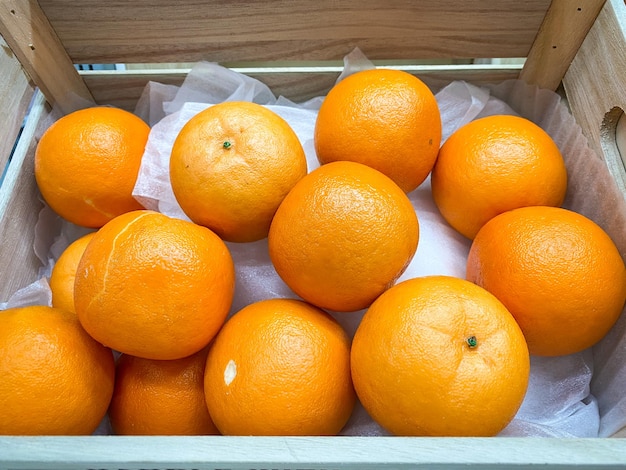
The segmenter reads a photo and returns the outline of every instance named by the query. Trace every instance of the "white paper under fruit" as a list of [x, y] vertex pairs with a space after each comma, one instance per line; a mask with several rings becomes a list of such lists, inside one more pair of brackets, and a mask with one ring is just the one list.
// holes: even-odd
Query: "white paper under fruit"
[[[609, 436], [626, 426], [626, 315], [622, 315], [615, 327], [598, 345], [581, 353], [555, 358], [532, 357], [529, 389], [519, 412], [500, 436], [603, 437]], [[626, 204], [602, 160], [587, 145], [587, 141], [557, 94], [512, 80], [491, 87], [479, 88], [460, 81], [451, 83], [436, 94], [441, 111], [444, 139], [461, 125], [478, 117], [493, 114], [518, 114], [534, 121], [550, 134], [563, 153], [568, 170], [569, 180], [565, 206], [593, 219], [609, 233], [622, 253], [626, 253]], [[224, 101], [245, 100], [265, 105], [285, 118], [295, 130], [305, 149], [310, 171], [318, 166], [313, 145], [313, 127], [322, 96], [304, 103], [294, 103], [281, 97], [275, 97], [268, 87], [256, 80], [211, 63], [199, 63], [192, 70], [181, 87], [152, 83], [147, 86], [136, 110], [152, 127], [134, 194], [146, 207], [177, 217], [186, 218], [173, 196], [168, 177], [169, 151], [180, 128], [197, 112], [213, 104]], [[444, 274], [465, 278], [465, 264], [470, 242], [451, 228], [440, 215], [430, 195], [430, 180], [409, 194], [420, 223], [420, 239], [416, 255], [400, 280], [431, 274]], [[277, 275], [270, 262], [266, 239], [258, 242], [243, 244], [228, 243], [237, 267], [237, 284], [231, 315], [249, 303], [267, 298], [296, 296]], [[54, 241], [50, 239], [50, 225], [59, 224], [47, 207], [40, 218], [38, 253], [42, 251], [41, 246], [52, 246], [50, 253], [42, 254], [42, 278], [48, 273], [53, 262], [66, 245], [85, 231], [64, 222], [51, 233], [62, 233]], [[359, 404], [342, 433], [346, 435], [386, 435], [384, 431], [372, 421]], [[43, 279], [17, 293], [4, 307], [50, 301], [48, 284]], [[345, 68], [339, 79], [355, 71], [374, 67], [372, 63], [357, 50], [345, 57]], [[352, 336], [364, 311], [362, 312], [332, 313]], [[105, 433], [109, 430], [105, 421], [97, 433]]]

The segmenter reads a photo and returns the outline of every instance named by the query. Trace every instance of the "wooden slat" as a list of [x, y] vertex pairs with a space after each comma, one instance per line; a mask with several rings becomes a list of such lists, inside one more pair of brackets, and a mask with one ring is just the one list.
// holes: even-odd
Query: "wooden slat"
[[62, 112], [67, 113], [84, 106], [86, 101], [93, 101], [91, 94], [82, 80], [77, 73], [71, 61], [47, 19], [41, 10], [36, 0], [3, 0], [0, 4], [0, 33], [35, 84], [39, 86], [50, 103], [57, 106]]
[[[98, 104], [108, 104], [132, 111], [147, 82], [152, 81], [166, 84], [181, 85], [189, 69], [176, 70], [128, 71], [124, 72], [112, 71], [89, 71], [80, 73], [91, 90]], [[326, 69], [313, 67], [312, 70], [305, 68], [273, 69], [262, 72], [254, 69], [234, 69], [260, 80], [269, 86], [276, 96], [284, 96], [295, 102], [302, 102], [314, 97], [325, 95], [334, 84], [341, 71], [340, 67]], [[500, 66], [483, 65], [472, 67], [463, 66], [455, 67], [424, 66], [404, 69], [418, 76], [434, 91], [456, 79], [463, 79], [476, 84], [496, 83], [508, 79], [517, 78], [522, 65]]]
[[369, 437], [320, 438], [304, 437], [243, 437], [221, 436], [184, 437], [93, 436], [89, 437], [0, 437], [0, 452], [3, 468], [18, 469], [147, 469], [229, 469], [233, 470], [256, 469], [340, 469], [347, 470], [380, 469], [448, 469], [452, 470], [485, 469], [623, 469], [626, 462], [626, 441], [619, 439], [443, 438]]
[[624, 114], [624, 110], [620, 108], [620, 115], [618, 119], [615, 126], [615, 141], [617, 153], [618, 153], [620, 158], [615, 162], [617, 163], [621, 160], [623, 167], [626, 168], [626, 114]]
[[570, 64], [606, 0], [587, 0], [583, 2], [576, 2], [569, 0], [554, 0], [551, 5], [530, 51], [520, 77], [529, 83], [554, 90], [558, 87]]
[[39, 0], [40, 4], [73, 61], [77, 63], [193, 62], [199, 61], [306, 60], [340, 59], [358, 45], [370, 59], [463, 58], [490, 57], [526, 57], [550, 3], [550, 0], [503, 0], [496, 2], [489, 0], [423, 0], [419, 1], [393, 0], [382, 2], [375, 0], [265, 0], [186, 0], [182, 1], [160, 0]]
[[0, 106], [3, 116], [0, 126], [0, 175], [2, 174], [22, 125], [33, 93], [33, 89], [19, 62], [15, 57], [1, 35], [0, 37]]
[[42, 204], [34, 176], [34, 153], [36, 145], [35, 136], [43, 131], [40, 127], [45, 121], [42, 117], [46, 115], [45, 98], [38, 92], [20, 138], [0, 189], [0, 259], [2, 263], [0, 285], [0, 302], [6, 301], [14, 292], [36, 280], [41, 263], [34, 253], [33, 246], [35, 235], [35, 227]]
[[626, 174], [623, 161], [615, 144], [615, 130], [617, 122], [626, 107], [626, 90], [622, 81], [626, 67], [626, 55], [623, 48], [626, 43], [626, 6], [622, 0], [609, 0], [600, 14], [577, 55], [574, 59], [563, 81], [572, 113], [580, 125], [596, 153], [603, 156], [621, 190], [626, 194]]

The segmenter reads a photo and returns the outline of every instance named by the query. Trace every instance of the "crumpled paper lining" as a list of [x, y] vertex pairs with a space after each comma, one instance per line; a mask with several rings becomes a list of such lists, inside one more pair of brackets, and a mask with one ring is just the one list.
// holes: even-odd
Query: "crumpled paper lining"
[[[586, 437], [607, 437], [626, 426], [626, 316], [622, 316], [612, 331], [595, 347], [574, 355], [553, 358], [531, 357], [531, 375], [527, 395], [514, 420], [501, 432], [501, 436]], [[479, 88], [463, 81], [455, 81], [437, 92], [437, 98], [442, 116], [444, 140], [460, 126], [478, 117], [501, 113], [521, 115], [534, 121], [551, 135], [564, 155], [570, 180], [564, 206], [592, 218], [606, 230], [616, 243], [622, 254], [626, 254], [626, 209], [624, 200], [602, 159], [591, 150], [575, 121], [557, 94], [529, 86], [520, 81], [512, 80], [492, 86]], [[211, 63], [200, 62], [191, 71], [181, 87], [152, 82], [147, 85], [135, 112], [151, 125], [152, 129], [134, 192], [136, 198], [148, 208], [174, 216], [187, 219], [174, 198], [167, 174], [169, 151], [178, 131], [192, 115], [212, 104], [224, 101], [245, 100], [265, 105], [285, 118], [298, 134], [305, 149], [309, 170], [318, 167], [312, 140], [315, 115], [324, 97], [318, 97], [303, 103], [294, 103], [283, 97], [275, 97], [269, 88], [259, 81]], [[431, 274], [444, 274], [465, 278], [465, 264], [470, 242], [447, 225], [439, 213], [430, 194], [430, 178], [409, 195], [420, 221], [420, 238], [417, 253], [400, 280]], [[271, 264], [267, 250], [267, 240], [243, 244], [227, 243], [237, 266], [237, 286], [231, 314], [252, 302], [266, 298], [296, 296], [277, 275]], [[50, 294], [46, 279], [56, 258], [69, 243], [88, 231], [59, 220], [47, 206], [43, 208], [37, 229], [36, 251], [42, 260], [41, 279], [18, 292], [0, 308], [39, 303], [50, 304]], [[357, 403], [354, 413], [341, 434], [366, 436], [387, 435]], [[373, 64], [356, 48], [344, 58], [345, 67], [338, 80], [358, 70], [372, 68]], [[352, 336], [364, 311], [350, 313], [330, 312]], [[101, 434], [111, 431], [104, 421], [96, 433]]]

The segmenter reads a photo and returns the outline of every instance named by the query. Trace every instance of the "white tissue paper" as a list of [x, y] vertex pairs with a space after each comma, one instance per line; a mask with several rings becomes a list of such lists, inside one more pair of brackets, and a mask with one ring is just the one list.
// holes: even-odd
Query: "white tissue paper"
[[[530, 382], [526, 397], [514, 420], [501, 432], [500, 436], [608, 437], [626, 425], [626, 317], [622, 315], [617, 325], [602, 342], [593, 348], [574, 355], [552, 358], [532, 357]], [[462, 125], [476, 118], [493, 114], [519, 114], [534, 121], [550, 134], [564, 154], [570, 179], [565, 205], [594, 219], [612, 236], [623, 254], [626, 250], [626, 210], [623, 199], [602, 160], [590, 150], [580, 129], [557, 94], [512, 80], [495, 86], [478, 87], [462, 81], [453, 82], [436, 93], [442, 117], [444, 140]], [[179, 130], [196, 113], [215, 103], [238, 100], [252, 101], [267, 106], [288, 121], [302, 142], [306, 153], [309, 171], [319, 166], [313, 145], [313, 132], [317, 110], [323, 99], [319, 97], [303, 103], [294, 103], [283, 97], [277, 97], [261, 82], [215, 64], [203, 62], [194, 66], [181, 87], [151, 83], [146, 87], [135, 112], [150, 124], [152, 128], [134, 191], [135, 197], [147, 208], [188, 220], [175, 200], [168, 178], [169, 153]], [[408, 195], [418, 216], [420, 227], [419, 245], [415, 256], [400, 280], [431, 274], [444, 274], [463, 278], [470, 241], [455, 231], [444, 220], [432, 200], [429, 179]], [[231, 310], [231, 315], [247, 304], [263, 299], [296, 296], [277, 275], [270, 261], [266, 239], [252, 243], [227, 243], [235, 262], [237, 273], [235, 297]], [[341, 435], [389, 435], [372, 420], [358, 402], [353, 414]], [[63, 229], [51, 232], [60, 234], [42, 260], [44, 276], [64, 247], [83, 233], [71, 224], [62, 223]], [[23, 300], [29, 302], [39, 293], [37, 300], [49, 301], [48, 286], [44, 279], [16, 294], [8, 303], [13, 306]], [[355, 50], [344, 58], [345, 67], [338, 80], [356, 71], [375, 67], [359, 50]], [[364, 311], [348, 313], [330, 312], [352, 336]], [[45, 207], [41, 217], [47, 230], [59, 224]], [[107, 433], [108, 428], [105, 419], [97, 434]], [[46, 251], [39, 245], [37, 252]]]

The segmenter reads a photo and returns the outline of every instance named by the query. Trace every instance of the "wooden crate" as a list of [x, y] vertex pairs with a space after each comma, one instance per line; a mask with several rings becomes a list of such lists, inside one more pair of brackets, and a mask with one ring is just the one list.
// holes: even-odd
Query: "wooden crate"
[[[0, 301], [36, 279], [40, 263], [33, 251], [34, 229], [41, 203], [33, 174], [33, 155], [37, 136], [50, 121], [51, 110], [67, 113], [84, 105], [85, 100], [132, 109], [147, 80], [180, 85], [185, 73], [167, 65], [205, 60], [219, 62], [261, 79], [276, 92], [297, 101], [325, 94], [337, 78], [337, 61], [357, 46], [372, 60], [401, 64], [435, 89], [457, 78], [481, 85], [518, 77], [544, 88], [561, 90], [592, 148], [605, 160], [621, 190], [626, 194], [626, 178], [619, 148], [626, 148], [626, 120], [619, 120], [626, 105], [626, 5], [620, 0], [514, 0], [424, 1], [328, 0], [312, 1], [146, 0], [0, 0], [0, 110], [0, 167], [7, 167], [0, 191], [0, 258], [1, 262]], [[538, 467], [623, 468], [626, 464], [626, 441], [622, 439], [457, 438], [343, 437], [320, 438], [196, 437], [153, 437], [90, 436], [86, 437], [0, 437], [0, 468], [134, 469], [151, 468], [243, 469], [416, 468], [534, 468]], [[142, 63], [164, 64], [162, 68], [77, 73], [74, 64]], [[527, 58], [523, 66], [472, 63], [474, 58]], [[457, 61], [446, 66], [440, 59]], [[436, 65], [423, 65], [431, 59]]]

